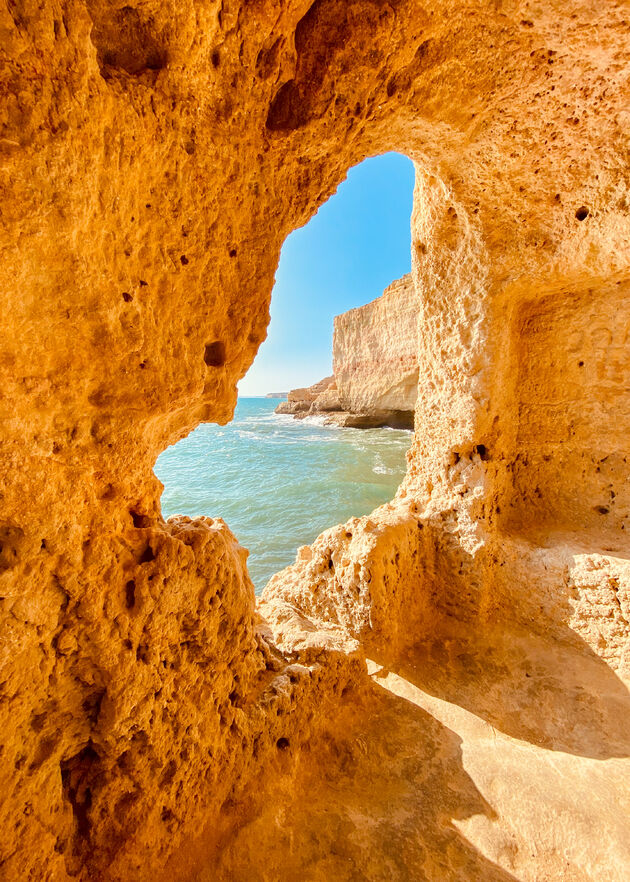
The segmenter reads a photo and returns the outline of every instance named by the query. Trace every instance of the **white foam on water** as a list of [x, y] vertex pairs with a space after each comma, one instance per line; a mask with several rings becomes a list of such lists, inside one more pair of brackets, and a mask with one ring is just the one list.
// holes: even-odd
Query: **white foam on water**
[[163, 484], [162, 509], [165, 517], [180, 512], [193, 517], [201, 515], [223, 518], [243, 546], [249, 549], [248, 569], [258, 592], [272, 575], [294, 561], [297, 547], [311, 543], [322, 531], [355, 515], [362, 516], [393, 497], [403, 476], [410, 433], [404, 430], [388, 429], [359, 430], [326, 425], [324, 414], [296, 420], [290, 415], [273, 413], [277, 402], [263, 399], [239, 399], [233, 422], [223, 427], [206, 423], [159, 457], [154, 471]]
[[299, 421], [307, 424], [321, 426], [321, 427], [334, 428], [332, 427], [326, 426], [326, 420], [328, 417], [321, 415], [310, 415]]

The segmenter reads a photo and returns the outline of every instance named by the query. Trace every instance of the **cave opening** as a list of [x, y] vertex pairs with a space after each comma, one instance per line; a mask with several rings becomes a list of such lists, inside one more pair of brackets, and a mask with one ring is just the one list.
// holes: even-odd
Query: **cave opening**
[[[305, 226], [293, 231], [283, 245], [272, 296], [268, 336], [246, 376], [240, 381], [235, 416], [226, 427], [204, 422], [187, 437], [161, 453], [154, 471], [163, 484], [162, 511], [166, 518], [176, 515], [222, 517], [249, 552], [248, 569], [258, 595], [273, 574], [294, 562], [298, 547], [312, 542], [324, 530], [351, 517], [365, 515], [394, 496], [406, 470], [406, 453], [410, 444], [417, 379], [415, 364], [417, 309], [410, 276], [411, 248], [410, 224], [414, 183], [414, 164], [402, 154], [390, 153], [365, 160], [350, 170], [346, 180]], [[274, 412], [290, 390], [308, 389], [316, 383], [336, 399], [333, 406], [296, 414]], [[339, 414], [339, 393], [350, 388], [350, 408], [364, 406], [364, 413]], [[211, 366], [225, 359], [216, 342], [206, 346], [205, 361]], [[343, 369], [342, 390], [336, 388]]]

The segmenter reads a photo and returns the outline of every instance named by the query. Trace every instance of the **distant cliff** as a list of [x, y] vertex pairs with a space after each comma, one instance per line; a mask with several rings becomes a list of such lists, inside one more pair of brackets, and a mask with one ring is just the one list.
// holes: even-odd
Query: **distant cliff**
[[277, 413], [292, 414], [298, 418], [302, 418], [308, 414], [312, 405], [331, 385], [334, 385], [334, 377], [330, 376], [309, 387], [295, 389], [289, 392], [287, 396], [287, 401], [279, 404], [275, 411]]
[[292, 390], [287, 401], [279, 405], [275, 412], [289, 413], [300, 419], [308, 415], [325, 413], [329, 422], [344, 426], [365, 428], [387, 425], [412, 428], [418, 381], [417, 344], [418, 305], [411, 276], [407, 274], [387, 287], [382, 295], [369, 303], [335, 317], [333, 337], [333, 375], [308, 388]]

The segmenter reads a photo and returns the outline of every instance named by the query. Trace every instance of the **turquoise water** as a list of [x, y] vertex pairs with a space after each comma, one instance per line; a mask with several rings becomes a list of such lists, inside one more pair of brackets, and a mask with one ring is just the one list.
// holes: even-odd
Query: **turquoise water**
[[233, 422], [225, 427], [204, 423], [182, 441], [160, 454], [154, 471], [163, 484], [162, 509], [165, 518], [175, 514], [221, 516], [250, 553], [247, 565], [258, 594], [272, 575], [294, 561], [297, 547], [311, 543], [322, 531], [353, 516], [364, 515], [393, 496], [405, 472], [405, 453], [411, 442], [411, 432], [388, 429], [357, 430], [323, 426], [320, 417], [298, 421], [289, 416], [273, 414], [278, 399], [239, 398]]

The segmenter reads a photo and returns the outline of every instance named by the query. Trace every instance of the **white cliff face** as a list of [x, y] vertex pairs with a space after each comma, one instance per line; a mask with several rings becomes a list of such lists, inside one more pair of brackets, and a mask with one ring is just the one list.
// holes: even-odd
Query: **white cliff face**
[[418, 300], [411, 275], [406, 275], [386, 288], [382, 296], [363, 306], [335, 317], [333, 347], [333, 365], [342, 409], [354, 413], [376, 414], [383, 412], [414, 412], [417, 395], [418, 373], [417, 349]]
[[411, 275], [407, 275], [388, 286], [382, 295], [369, 303], [335, 317], [333, 339], [333, 375], [308, 388], [289, 392], [288, 401], [279, 405], [276, 412], [294, 414], [298, 419], [313, 413], [326, 413], [329, 421], [340, 425], [364, 428], [388, 424], [412, 428], [418, 382], [417, 338], [418, 300]]

